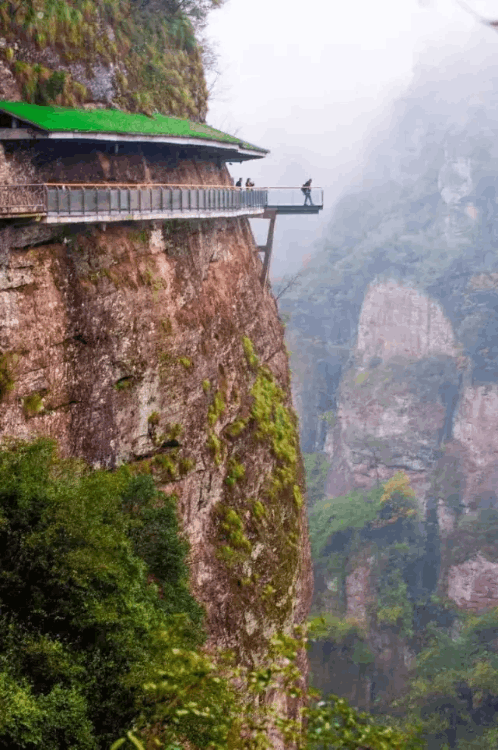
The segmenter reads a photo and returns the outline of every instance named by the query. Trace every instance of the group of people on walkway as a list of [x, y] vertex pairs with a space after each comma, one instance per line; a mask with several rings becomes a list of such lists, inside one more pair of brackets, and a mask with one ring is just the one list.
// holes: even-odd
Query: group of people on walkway
[[[255, 183], [250, 180], [252, 179], [248, 178], [247, 179], [245, 185], [245, 189], [250, 189], [254, 187]], [[235, 183], [235, 187], [242, 188], [242, 177]]]
[[[310, 178], [302, 185], [301, 190], [305, 197], [304, 205], [314, 206], [311, 196], [311, 188], [312, 178]], [[251, 181], [248, 177], [245, 184], [245, 189], [250, 189], [254, 187], [255, 183]], [[244, 178], [240, 177], [235, 184], [235, 187], [242, 189], [243, 185], [242, 184]]]

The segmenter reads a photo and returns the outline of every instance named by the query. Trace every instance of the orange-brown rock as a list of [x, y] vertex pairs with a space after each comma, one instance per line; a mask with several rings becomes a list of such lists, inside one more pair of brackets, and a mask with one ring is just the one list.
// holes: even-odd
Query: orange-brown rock
[[[191, 544], [191, 578], [193, 591], [207, 609], [209, 631], [213, 644], [235, 649], [246, 664], [264, 658], [264, 643], [277, 630], [289, 631], [307, 617], [311, 592], [310, 556], [305, 514], [281, 505], [277, 513], [295, 515], [294, 539], [282, 538], [279, 520], [270, 514], [265, 522], [266, 536], [252, 540], [253, 549], [244, 566], [248, 581], [258, 560], [265, 560], [265, 572], [249, 585], [236, 579], [218, 555], [216, 509], [222, 501], [229, 508], [235, 496], [249, 519], [253, 501], [267, 502], [265, 479], [271, 472], [276, 460], [271, 448], [248, 431], [232, 435], [226, 430], [234, 421], [250, 417], [251, 389], [255, 377], [244, 355], [243, 337], [249, 337], [259, 358], [285, 393], [287, 407], [291, 409], [288, 360], [275, 301], [260, 281], [261, 266], [248, 221], [236, 218], [198, 221], [108, 224], [106, 230], [95, 226], [53, 229], [53, 238], [13, 228], [4, 237], [0, 271], [0, 365], [12, 380], [13, 389], [4, 393], [0, 406], [0, 435], [23, 438], [45, 435], [58, 439], [63, 454], [83, 457], [93, 465], [111, 468], [123, 462], [152, 461], [165, 490], [176, 495], [182, 527]], [[227, 184], [227, 172], [188, 163], [168, 175], [170, 182], [181, 179]], [[233, 491], [227, 482], [229, 460], [235, 460], [246, 468], [243, 486]], [[216, 393], [224, 401], [214, 420], [207, 416]], [[211, 441], [213, 434], [221, 444], [220, 453]], [[262, 594], [273, 580], [273, 593]], [[306, 660], [303, 654], [301, 667], [306, 675]]]

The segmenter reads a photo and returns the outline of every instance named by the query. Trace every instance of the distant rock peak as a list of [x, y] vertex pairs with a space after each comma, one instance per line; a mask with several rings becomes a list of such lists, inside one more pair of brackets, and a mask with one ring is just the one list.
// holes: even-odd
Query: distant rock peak
[[364, 365], [373, 358], [379, 357], [384, 361], [398, 356], [419, 359], [433, 355], [458, 356], [457, 348], [451, 322], [446, 318], [440, 305], [427, 295], [413, 287], [394, 281], [371, 284], [366, 292], [359, 320], [356, 351]]

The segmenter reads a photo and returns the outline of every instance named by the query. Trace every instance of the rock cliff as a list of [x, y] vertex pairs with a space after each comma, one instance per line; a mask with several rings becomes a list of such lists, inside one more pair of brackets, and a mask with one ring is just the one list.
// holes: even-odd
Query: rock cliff
[[[0, 226], [0, 436], [27, 439], [42, 435], [57, 439], [62, 455], [80, 457], [94, 466], [111, 469], [125, 463], [153, 475], [159, 487], [175, 499], [182, 532], [190, 543], [190, 583], [193, 594], [205, 608], [208, 646], [233, 650], [238, 664], [258, 669], [267, 663], [270, 638], [277, 633], [292, 634], [308, 615], [312, 585], [306, 515], [302, 497], [304, 485], [295, 414], [291, 406], [288, 358], [276, 305], [269, 288], [261, 286], [261, 264], [247, 218], [46, 226], [21, 220]], [[193, 32], [208, 7], [219, 3], [101, 3], [0, 3], [0, 97], [48, 104], [103, 106], [204, 119], [207, 99], [200, 47]], [[178, 149], [124, 143], [118, 153], [101, 145], [14, 142], [0, 148], [0, 183], [13, 184], [48, 182], [105, 182], [232, 185], [228, 170], [217, 161], [189, 157]], [[267, 698], [283, 716], [294, 718], [299, 701], [273, 691]], [[305, 681], [308, 661], [301, 652], [298, 665]], [[274, 736], [275, 747], [282, 747], [281, 737]]]
[[[363, 706], [388, 705], [408, 684], [415, 656], [424, 646], [428, 622], [446, 628], [449, 633], [459, 610], [483, 613], [498, 605], [498, 570], [496, 554], [498, 373], [496, 362], [497, 185], [498, 163], [494, 146], [497, 127], [491, 97], [476, 108], [462, 79], [457, 118], [447, 84], [436, 102], [430, 84], [436, 72], [426, 69], [393, 111], [393, 124], [372, 150], [365, 174], [372, 187], [360, 187], [339, 202], [323, 248], [307, 266], [305, 291], [288, 294], [281, 307], [290, 317], [288, 337], [293, 356], [293, 389], [301, 422], [302, 446], [321, 486], [322, 499], [311, 513], [329, 513], [331, 534], [317, 542], [315, 610], [346, 618], [364, 633], [334, 635], [312, 650], [312, 668], [319, 686], [334, 690], [340, 678], [344, 693]], [[421, 521], [410, 529], [392, 518], [392, 525], [353, 515], [355, 504], [347, 512], [332, 499], [360, 491], [374, 503], [372, 491], [402, 470], [416, 493]], [[353, 657], [355, 638], [368, 645], [370, 655]], [[322, 462], [321, 481], [315, 469]]]
[[[65, 455], [81, 456], [92, 464], [109, 468], [130, 461], [152, 472], [166, 493], [176, 495], [182, 527], [191, 545], [191, 580], [194, 593], [206, 607], [212, 643], [235, 650], [245, 664], [264, 659], [264, 643], [277, 631], [289, 632], [307, 616], [311, 586], [306, 522], [298, 495], [302, 480], [294, 418], [290, 403], [288, 365], [281, 327], [272, 295], [259, 281], [261, 267], [247, 219], [228, 219], [155, 223], [79, 227], [69, 230], [60, 227], [48, 238], [23, 228], [5, 230], [0, 275], [1, 435], [24, 438], [45, 434], [57, 439]], [[284, 456], [273, 436], [274, 408], [287, 423], [287, 452]], [[234, 542], [224, 523], [229, 512], [244, 531], [242, 549]], [[213, 181], [213, 170], [197, 165], [196, 180]], [[275, 487], [271, 480], [283, 469], [291, 473]], [[227, 175], [221, 171], [215, 176], [222, 185]], [[255, 398], [260, 412], [259, 422], [254, 416]]]

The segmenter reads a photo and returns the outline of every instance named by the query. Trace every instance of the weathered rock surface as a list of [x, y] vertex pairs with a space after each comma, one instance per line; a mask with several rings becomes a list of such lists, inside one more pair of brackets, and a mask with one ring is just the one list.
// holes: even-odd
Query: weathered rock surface
[[495, 382], [484, 385], [468, 385], [460, 395], [459, 405], [455, 417], [453, 431], [454, 438], [463, 449], [462, 460], [465, 466], [465, 491], [462, 499], [465, 504], [475, 506], [475, 501], [485, 495], [496, 497], [498, 486], [498, 435], [497, 426], [498, 404], [498, 386]]
[[[369, 615], [366, 595], [360, 583], [365, 577], [363, 548], [373, 542], [372, 534], [363, 536], [345, 561], [346, 536], [329, 545], [318, 562], [316, 601], [330, 607], [330, 614], [366, 613], [369, 645], [376, 660], [370, 671], [379, 697], [388, 693], [391, 681], [402, 687], [407, 674], [402, 649], [425, 647], [417, 639], [431, 621], [451, 632], [451, 618], [437, 597], [448, 597], [461, 608], [480, 612], [498, 605], [498, 594], [494, 581], [498, 535], [498, 390], [498, 207], [498, 163], [495, 95], [486, 89], [476, 104], [475, 79], [455, 72], [434, 96], [434, 80], [442, 81], [439, 73], [429, 68], [418, 71], [412, 89], [393, 106], [390, 126], [373, 140], [360, 183], [339, 201], [321, 250], [306, 266], [306, 288], [291, 291], [280, 305], [289, 316], [288, 335], [292, 355], [293, 387], [305, 452], [330, 464], [324, 494], [332, 499], [356, 489], [369, 490], [402, 470], [408, 475], [422, 513], [410, 553], [418, 565], [400, 562], [395, 549], [386, 562], [402, 571], [410, 605], [416, 610], [398, 648], [387, 645], [384, 658], [375, 643], [381, 639], [398, 637], [403, 624], [394, 610], [403, 600], [385, 594], [399, 585], [379, 569], [370, 576], [370, 586], [380, 602], [382, 585], [388, 612], [381, 627], [374, 614]], [[324, 592], [332, 569], [339, 567], [333, 555], [342, 556], [344, 587]], [[325, 674], [316, 657], [312, 668]], [[458, 100], [455, 104], [454, 81], [458, 79]], [[402, 541], [393, 537], [389, 546]], [[366, 671], [361, 686], [366, 690]]]
[[412, 288], [394, 281], [369, 286], [359, 318], [357, 344], [354, 350], [354, 366], [344, 374], [337, 395], [337, 421], [328, 430], [324, 448], [330, 460], [331, 468], [326, 489], [330, 495], [344, 494], [357, 487], [370, 488], [377, 482], [386, 480], [397, 470], [404, 469], [417, 489], [421, 505], [425, 506], [429, 485], [426, 467], [435, 465], [442, 440], [448, 436], [461, 378], [459, 354], [451, 324], [436, 301]]
[[[312, 586], [305, 511], [282, 507], [270, 511], [260, 533], [253, 527], [249, 533], [257, 561], [246, 560], [245, 573], [248, 582], [257, 564], [265, 571], [250, 584], [241, 584], [220, 557], [218, 507], [245, 503], [243, 520], [251, 518], [251, 502], [267, 503], [265, 482], [277, 463], [271, 448], [254, 437], [251, 428], [232, 436], [227, 429], [238, 419], [249, 419], [254, 375], [246, 362], [242, 337], [249, 337], [259, 358], [283, 390], [290, 409], [288, 361], [274, 298], [260, 282], [261, 265], [247, 219], [115, 224], [57, 229], [56, 238], [25, 228], [4, 230], [0, 271], [0, 367], [12, 386], [0, 401], [0, 435], [19, 438], [47, 435], [57, 439], [64, 454], [80, 456], [94, 465], [111, 468], [123, 462], [149, 462], [167, 492], [176, 494], [182, 527], [191, 544], [191, 577], [194, 593], [206, 607], [212, 642], [236, 650], [247, 664], [264, 657], [264, 643], [277, 629], [289, 632], [306, 618]], [[227, 173], [214, 167], [188, 163], [167, 175], [169, 181], [227, 182]], [[246, 467], [240, 489], [227, 483], [231, 460]], [[282, 515], [295, 518], [292, 539], [282, 536]], [[224, 403], [213, 419], [208, 415], [217, 393]], [[274, 593], [263, 597], [265, 586]]]
[[366, 564], [360, 565], [349, 575], [346, 578], [346, 616], [366, 626], [367, 621], [367, 606], [372, 597], [371, 574], [371, 560], [367, 560]]
[[445, 316], [440, 304], [415, 288], [392, 281], [382, 283], [372, 284], [366, 292], [359, 320], [356, 353], [361, 364], [367, 366], [372, 358], [379, 358], [386, 361], [396, 357], [404, 357], [410, 359], [422, 359], [432, 356], [457, 356], [456, 347], [451, 323]]
[[490, 562], [478, 553], [475, 557], [460, 565], [450, 567], [447, 574], [447, 597], [456, 603], [459, 607], [476, 612], [482, 612], [496, 605], [498, 598], [498, 564]]

